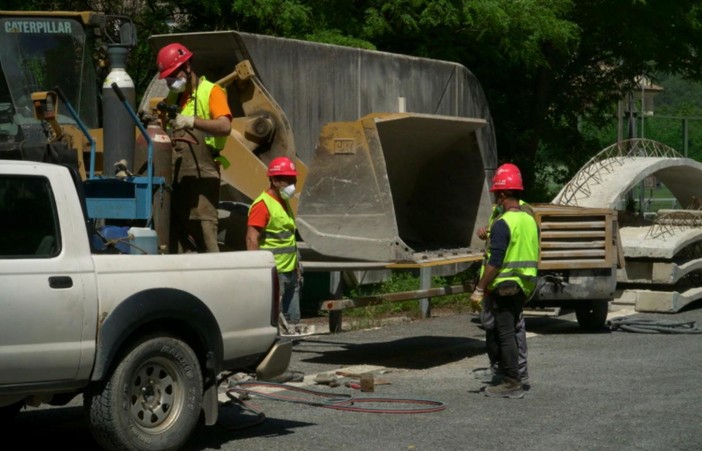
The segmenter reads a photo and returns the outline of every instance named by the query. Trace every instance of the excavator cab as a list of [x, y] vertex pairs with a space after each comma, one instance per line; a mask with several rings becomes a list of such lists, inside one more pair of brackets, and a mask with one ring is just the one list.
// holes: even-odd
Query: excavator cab
[[130, 19], [125, 17], [109, 16], [91, 12], [0, 11], [0, 159], [20, 159], [56, 162], [77, 166], [82, 159], [75, 149], [81, 147], [70, 141], [73, 136], [80, 137], [75, 121], [69, 115], [59, 115], [55, 118], [60, 125], [77, 130], [75, 134], [69, 132], [66, 139], [52, 142], [52, 132], [47, 133], [46, 124], [35, 118], [31, 95], [35, 92], [52, 91], [59, 87], [74, 107], [82, 122], [89, 128], [99, 128], [99, 88], [97, 66], [94, 56], [94, 50], [99, 39], [122, 42], [135, 42], [136, 31]]

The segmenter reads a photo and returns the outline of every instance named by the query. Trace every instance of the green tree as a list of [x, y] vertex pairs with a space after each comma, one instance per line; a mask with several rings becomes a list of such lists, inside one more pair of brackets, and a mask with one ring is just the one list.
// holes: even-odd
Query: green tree
[[702, 4], [697, 0], [406, 0], [167, 0], [145, 2], [57, 0], [8, 0], [10, 4], [27, 9], [100, 9], [112, 13], [129, 13], [139, 27], [140, 44], [130, 58], [130, 70], [140, 92], [154, 73], [153, 54], [145, 43], [149, 34], [169, 32], [166, 21], [176, 24], [172, 31], [205, 31], [229, 29], [380, 50], [459, 62], [475, 73], [485, 90], [494, 120], [500, 159], [520, 164], [531, 189], [538, 182], [541, 186], [538, 200], [547, 200], [549, 189], [543, 185], [563, 182], [588, 159], [603, 147], [603, 141], [616, 139], [616, 102], [632, 87], [636, 76], [645, 75], [655, 80], [657, 74], [674, 75], [684, 80], [702, 81]]

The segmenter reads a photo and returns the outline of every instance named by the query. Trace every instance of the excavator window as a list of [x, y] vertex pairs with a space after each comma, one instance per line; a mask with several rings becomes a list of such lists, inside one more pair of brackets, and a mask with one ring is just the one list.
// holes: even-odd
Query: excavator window
[[[63, 91], [84, 122], [89, 127], [97, 127], [97, 79], [91, 46], [91, 37], [77, 20], [61, 17], [29, 17], [8, 17], [0, 18], [0, 65], [2, 69], [5, 87], [0, 88], [0, 94], [7, 98], [7, 92], [14, 111], [14, 121], [20, 126], [37, 122], [33, 117], [31, 98], [32, 92], [53, 90], [57, 85]], [[67, 123], [73, 120], [68, 116], [59, 117], [59, 122]]]

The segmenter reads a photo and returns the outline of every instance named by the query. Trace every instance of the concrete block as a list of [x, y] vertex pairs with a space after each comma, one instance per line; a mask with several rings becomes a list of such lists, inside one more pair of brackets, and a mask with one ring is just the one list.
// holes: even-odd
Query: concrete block
[[662, 291], [640, 290], [628, 290], [636, 293], [636, 310], [640, 312], [655, 312], [674, 313], [679, 311], [690, 303], [702, 298], [702, 287], [690, 289], [682, 293], [672, 291], [668, 292]]
[[612, 300], [612, 304], [617, 305], [626, 305], [635, 306], [637, 297], [636, 290], [616, 290]]

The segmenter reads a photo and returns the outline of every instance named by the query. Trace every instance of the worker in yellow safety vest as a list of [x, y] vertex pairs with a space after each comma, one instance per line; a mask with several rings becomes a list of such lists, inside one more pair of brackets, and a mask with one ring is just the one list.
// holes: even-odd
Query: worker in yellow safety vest
[[496, 207], [501, 214], [492, 223], [489, 233], [489, 240], [486, 257], [480, 272], [480, 278], [470, 299], [472, 311], [482, 311], [485, 303], [490, 303], [493, 310], [495, 326], [495, 333], [486, 333], [486, 345], [490, 352], [498, 356], [499, 369], [504, 375], [496, 384], [486, 387], [485, 394], [491, 397], [521, 398], [525, 395], [519, 372], [518, 358], [519, 354], [516, 337], [517, 325], [523, 314], [523, 304], [532, 294], [536, 286], [539, 251], [538, 227], [533, 217], [521, 208], [520, 202], [523, 186], [521, 173], [515, 165], [507, 163], [499, 167], [493, 179], [490, 191], [494, 193]]
[[295, 219], [289, 201], [296, 191], [297, 172], [294, 162], [286, 157], [277, 157], [270, 162], [267, 171], [270, 183], [269, 188], [262, 192], [253, 202], [250, 208], [247, 223], [246, 244], [247, 250], [268, 250], [273, 253], [279, 278], [282, 312], [287, 323], [293, 330], [300, 320], [299, 294], [302, 275], [297, 248]]
[[[528, 352], [526, 336], [526, 324], [522, 313], [517, 321], [515, 333], [518, 349], [518, 368], [521, 381], [525, 389], [529, 389], [528, 360]], [[499, 367], [499, 349], [491, 345], [487, 350], [489, 364], [489, 368], [477, 368], [472, 372], [475, 378], [485, 383], [499, 383], [504, 376]], [[480, 313], [481, 324], [487, 335], [496, 334], [494, 315], [494, 304], [490, 298], [485, 298]], [[485, 253], [484, 258], [486, 262], [489, 251], [489, 243], [490, 229], [494, 221], [502, 215], [502, 208], [495, 205], [492, 212], [487, 225], [478, 229], [476, 234], [480, 239], [485, 240]], [[533, 210], [524, 200], [520, 199], [519, 203], [522, 210], [533, 216]], [[485, 341], [493, 345], [496, 341], [491, 337]]]
[[176, 106], [177, 114], [169, 120], [174, 145], [172, 209], [173, 217], [172, 250], [180, 252], [218, 252], [218, 208], [220, 183], [220, 163], [227, 161], [220, 154], [231, 131], [232, 115], [224, 89], [203, 77], [198, 77], [191, 64], [192, 52], [180, 43], [170, 43], [159, 50], [157, 57], [157, 63], [160, 79], [164, 79], [170, 91], [165, 103]]

